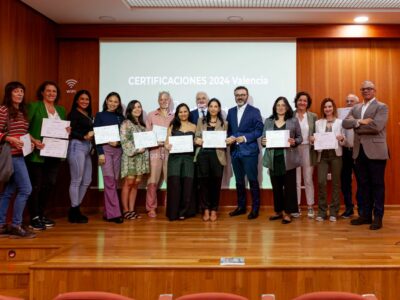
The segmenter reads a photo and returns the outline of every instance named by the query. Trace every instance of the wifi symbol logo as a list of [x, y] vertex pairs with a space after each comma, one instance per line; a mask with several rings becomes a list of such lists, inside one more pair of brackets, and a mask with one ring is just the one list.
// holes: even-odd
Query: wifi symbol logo
[[74, 79], [69, 79], [65, 81], [68, 87], [71, 89], [78, 83], [78, 81]]

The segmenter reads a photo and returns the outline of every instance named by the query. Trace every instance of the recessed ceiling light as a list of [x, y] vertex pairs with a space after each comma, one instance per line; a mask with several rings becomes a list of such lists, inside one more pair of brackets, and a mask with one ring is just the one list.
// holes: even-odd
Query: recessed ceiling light
[[239, 16], [231, 16], [227, 17], [227, 20], [230, 22], [239, 22], [243, 21], [243, 17]]
[[354, 18], [354, 22], [359, 23], [364, 23], [368, 21], [370, 19], [366, 16], [361, 16]]
[[111, 16], [99, 16], [99, 20], [106, 22], [109, 21], [115, 21], [115, 18]]

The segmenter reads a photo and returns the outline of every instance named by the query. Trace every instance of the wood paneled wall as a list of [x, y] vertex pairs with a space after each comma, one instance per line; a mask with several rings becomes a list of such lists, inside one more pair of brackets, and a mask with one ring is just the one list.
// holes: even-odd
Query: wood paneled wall
[[389, 120], [387, 126], [387, 136], [391, 157], [387, 164], [386, 177], [386, 204], [400, 204], [396, 185], [400, 176], [399, 166], [400, 158], [397, 154], [400, 148], [399, 129], [400, 113], [400, 105], [397, 98], [400, 92], [397, 76], [400, 69], [400, 39], [315, 39], [313, 40], [299, 40], [297, 46], [297, 82], [298, 90], [306, 90], [312, 95], [313, 101], [311, 111], [319, 113], [321, 100], [326, 97], [332, 97], [337, 103], [339, 108], [345, 106], [345, 98], [348, 93], [355, 93], [361, 98], [359, 90], [361, 82], [365, 80], [371, 80], [375, 82], [377, 90], [377, 99], [389, 105]]
[[40, 83], [45, 80], [57, 80], [57, 45], [55, 32], [56, 28], [56, 24], [19, 1], [13, 0], [1, 0], [0, 5], [0, 53], [1, 65], [0, 76], [1, 102], [3, 96], [5, 84], [10, 81], [18, 80], [25, 84], [26, 88], [26, 99], [31, 100], [35, 99], [35, 92]]

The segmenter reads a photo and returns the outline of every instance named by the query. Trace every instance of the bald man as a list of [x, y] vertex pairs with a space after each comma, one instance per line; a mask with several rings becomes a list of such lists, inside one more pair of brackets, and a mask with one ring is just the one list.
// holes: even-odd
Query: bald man
[[201, 91], [196, 94], [196, 101], [197, 109], [193, 110], [190, 112], [189, 121], [197, 125], [198, 119], [203, 117], [207, 114], [207, 110], [209, 99], [207, 93]]
[[381, 228], [384, 211], [385, 189], [385, 183], [384, 181], [386, 162], [389, 156], [386, 138], [386, 126], [388, 118], [388, 106], [375, 98], [376, 92], [375, 84], [371, 81], [362, 82], [360, 90], [363, 98], [363, 102], [354, 106], [342, 124], [345, 129], [354, 129], [354, 138], [353, 157], [356, 161], [356, 171], [358, 175], [360, 189], [363, 201], [359, 218], [351, 220], [351, 225], [357, 225], [370, 224], [369, 229], [373, 230], [377, 230]]

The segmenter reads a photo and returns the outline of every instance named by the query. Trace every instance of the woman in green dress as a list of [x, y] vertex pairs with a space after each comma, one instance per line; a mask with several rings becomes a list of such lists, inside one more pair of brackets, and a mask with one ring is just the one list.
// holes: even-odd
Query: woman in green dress
[[122, 200], [123, 216], [126, 219], [136, 219], [140, 217], [135, 211], [135, 203], [139, 184], [142, 180], [144, 175], [150, 173], [149, 164], [149, 155], [148, 150], [143, 148], [141, 149], [136, 148], [133, 133], [147, 131], [143, 119], [143, 111], [141, 103], [137, 100], [132, 100], [128, 105], [126, 111], [126, 118], [123, 122], [120, 129], [121, 144], [123, 152], [121, 162], [121, 178], [123, 179], [123, 183], [121, 195]]

